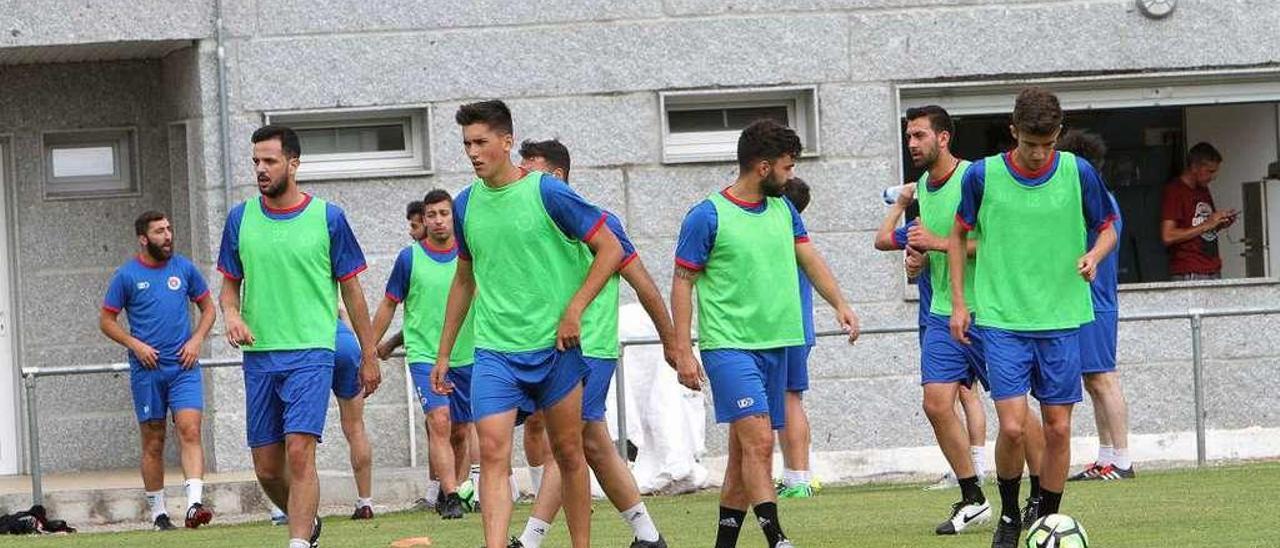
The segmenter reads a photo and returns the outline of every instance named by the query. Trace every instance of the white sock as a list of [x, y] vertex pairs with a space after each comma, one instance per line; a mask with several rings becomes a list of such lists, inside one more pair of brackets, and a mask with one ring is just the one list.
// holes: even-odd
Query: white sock
[[425, 498], [429, 505], [435, 505], [440, 495], [441, 487], [440, 482], [436, 480], [429, 480], [427, 487], [426, 496]]
[[511, 497], [513, 502], [517, 502], [519, 499], [521, 494], [517, 483], [514, 477], [514, 474], [508, 475], [511, 492]]
[[187, 507], [189, 508], [197, 503], [202, 503], [203, 488], [204, 486], [203, 480], [198, 478], [188, 479], [184, 483], [187, 500]]
[[310, 548], [310, 541], [305, 539], [291, 538], [289, 542], [288, 548]]
[[797, 485], [805, 485], [809, 484], [811, 475], [809, 471], [805, 471], [784, 469], [783, 478], [783, 484], [787, 487], [793, 487]]
[[272, 518], [276, 518], [287, 517], [286, 513], [281, 509], [273, 503], [269, 503], [270, 509], [270, 513]]
[[634, 535], [636, 539], [646, 542], [656, 542], [659, 538], [659, 534], [655, 524], [646, 509], [645, 504], [642, 502], [624, 511], [620, 512], [621, 518], [631, 526]]
[[986, 447], [985, 446], [971, 446], [970, 449], [971, 460], [973, 464], [975, 472], [980, 476], [986, 475], [986, 468], [985, 464], [986, 460]]
[[480, 480], [480, 469], [479, 465], [473, 464], [470, 468], [469, 479], [474, 483], [472, 484], [478, 485]]
[[152, 522], [161, 515], [167, 514], [164, 492], [161, 490], [152, 492], [151, 491], [145, 492], [146, 499], [150, 509]]
[[519, 539], [525, 548], [540, 548], [542, 542], [551, 527], [551, 524], [532, 516], [528, 520], [525, 528]]
[[529, 471], [533, 490], [535, 494], [539, 492], [541, 486], [544, 473], [544, 466], [530, 466]]
[[1097, 462], [1100, 466], [1104, 466], [1113, 462], [1114, 456], [1114, 450], [1111, 446], [1101, 445], [1100, 444], [1098, 453]]
[[1115, 448], [1112, 452], [1112, 464], [1117, 468], [1129, 470], [1132, 466], [1132, 462], [1127, 448]]
[[357, 498], [355, 505], [356, 509], [367, 507], [372, 509], [373, 505], [372, 498]]

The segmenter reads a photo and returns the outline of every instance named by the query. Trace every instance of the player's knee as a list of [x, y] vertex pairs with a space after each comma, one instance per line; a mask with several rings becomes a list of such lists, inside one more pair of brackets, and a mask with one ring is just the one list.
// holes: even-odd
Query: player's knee
[[1071, 430], [1070, 419], [1050, 416], [1045, 418], [1044, 431], [1046, 441], [1052, 440], [1059, 441], [1070, 438]]
[[612, 440], [608, 440], [608, 436], [591, 435], [590, 431], [584, 436], [583, 445], [583, 450], [588, 463], [594, 468], [599, 464], [604, 462], [615, 450]]
[[745, 433], [740, 434], [740, 444], [744, 459], [749, 459], [760, 460], [772, 458], [773, 444], [773, 439], [772, 432], [766, 429], [763, 435], [756, 433]]
[[479, 445], [481, 459], [486, 466], [493, 464], [500, 464], [509, 460], [509, 456], [511, 444], [510, 439], [499, 436], [480, 436]]
[[1015, 443], [1019, 443], [1023, 441], [1026, 431], [1023, 425], [1020, 421], [1016, 422], [1012, 421], [1005, 421], [1000, 424], [999, 435], [1010, 442]]
[[443, 439], [451, 438], [451, 424], [447, 409], [440, 408], [427, 414], [427, 426], [432, 436], [439, 436]]
[[946, 419], [948, 414], [954, 415], [954, 408], [952, 402], [939, 397], [931, 397], [927, 396], [923, 399], [922, 406], [923, 410], [929, 420], [935, 423], [940, 422]]
[[[199, 444], [201, 441], [201, 430], [198, 424], [189, 424], [185, 425], [182, 425], [177, 428], [177, 433], [182, 444], [187, 445]], [[163, 444], [163, 438], [161, 438], [162, 442]]]
[[449, 436], [450, 444], [454, 446], [459, 446], [467, 444], [469, 434], [468, 429], [464, 426], [459, 426], [455, 425], [451, 430]]

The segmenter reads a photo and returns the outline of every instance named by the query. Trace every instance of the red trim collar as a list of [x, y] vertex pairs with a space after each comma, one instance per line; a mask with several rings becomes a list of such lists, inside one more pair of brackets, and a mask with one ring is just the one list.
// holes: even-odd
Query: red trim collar
[[260, 201], [262, 206], [267, 213], [279, 215], [294, 213], [302, 210], [309, 204], [312, 199], [311, 195], [307, 193], [303, 193], [304, 199], [299, 204], [286, 208], [274, 208], [268, 205], [265, 200]]
[[937, 179], [932, 179], [928, 180], [927, 185], [932, 188], [937, 188], [941, 186], [953, 176], [961, 162], [958, 158], [957, 160], [946, 174]]
[[741, 207], [750, 208], [761, 207], [765, 202], [765, 200], [761, 200], [757, 202], [751, 202], [739, 199], [733, 196], [729, 191], [729, 187], [725, 187], [721, 192], [721, 195], [731, 202]]
[[425, 251], [437, 253], [448, 253], [458, 249], [456, 238], [451, 238], [451, 246], [444, 248], [437, 248], [432, 245], [430, 238], [426, 238], [420, 241], [420, 244]]
[[1039, 169], [1035, 171], [1029, 171], [1018, 165], [1011, 150], [1005, 154], [1007, 163], [1015, 174], [1025, 179], [1039, 179], [1045, 176], [1056, 165], [1057, 157], [1057, 150], [1051, 151], [1050, 156], [1044, 165]]
[[143, 266], [150, 269], [162, 269], [167, 265], [168, 260], [157, 263], [149, 261], [151, 260], [144, 254], [135, 255], [135, 259]]

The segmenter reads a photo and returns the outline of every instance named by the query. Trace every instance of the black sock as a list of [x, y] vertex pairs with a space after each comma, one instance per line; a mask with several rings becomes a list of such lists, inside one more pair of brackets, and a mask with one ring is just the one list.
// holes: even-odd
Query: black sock
[[1012, 479], [998, 478], [998, 484], [1001, 500], [1001, 517], [1007, 517], [1016, 522], [1020, 519], [1019, 502], [1018, 498], [1020, 489], [1021, 477], [1016, 477]]
[[767, 502], [755, 505], [753, 509], [763, 533], [766, 537], [769, 546], [773, 546], [782, 540], [786, 539], [778, 519], [776, 502]]
[[744, 510], [739, 510], [720, 506], [720, 518], [715, 548], [736, 548], [738, 537], [747, 512]]
[[1048, 490], [1041, 490], [1041, 497], [1040, 515], [1043, 516], [1059, 513], [1060, 506], [1063, 495], [1061, 492], [1055, 492]]
[[962, 497], [965, 502], [980, 503], [985, 502], [986, 499], [981, 489], [977, 476], [976, 475], [971, 477], [959, 479], [958, 482], [962, 493]]
[[1030, 487], [1030, 492], [1029, 496], [1034, 498], [1037, 497], [1041, 497], [1042, 491], [1040, 484], [1040, 477], [1037, 475], [1029, 475]]

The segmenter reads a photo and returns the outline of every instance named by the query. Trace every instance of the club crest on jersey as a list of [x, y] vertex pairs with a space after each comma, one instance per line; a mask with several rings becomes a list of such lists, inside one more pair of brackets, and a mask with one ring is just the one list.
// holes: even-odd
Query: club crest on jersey
[[180, 288], [181, 284], [181, 280], [176, 276], [170, 276], [167, 280], [167, 287], [171, 290], [176, 291]]
[[754, 404], [754, 399], [749, 397], [745, 398], [742, 398], [737, 401], [737, 405], [739, 409], [742, 409], [750, 407]]

